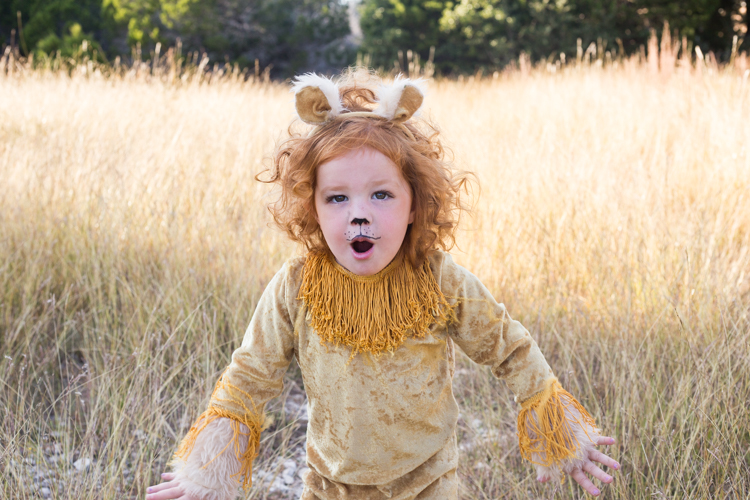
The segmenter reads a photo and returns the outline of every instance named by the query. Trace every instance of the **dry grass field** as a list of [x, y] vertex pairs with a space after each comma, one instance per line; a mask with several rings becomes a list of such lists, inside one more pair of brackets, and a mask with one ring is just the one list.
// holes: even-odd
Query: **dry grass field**
[[[475, 171], [480, 189], [472, 217], [465, 217], [454, 258], [473, 271], [533, 334], [564, 385], [581, 399], [617, 444], [609, 451], [623, 465], [613, 484], [603, 488], [602, 498], [750, 498], [750, 82], [745, 72], [708, 66], [659, 73], [647, 64], [634, 63], [511, 71], [492, 78], [432, 82], [424, 113], [440, 126], [458, 168]], [[294, 115], [287, 85], [222, 78], [211, 83], [186, 82], [176, 85], [134, 76], [106, 77], [79, 69], [71, 76], [51, 71], [0, 72], [0, 486], [0, 498], [142, 499], [194, 418], [201, 412], [216, 380], [242, 336], [263, 287], [285, 260], [299, 251], [268, 223], [269, 189], [254, 180]], [[504, 384], [463, 358], [453, 384], [459, 405], [460, 473], [463, 499], [580, 498], [582, 490], [569, 481], [560, 486], [537, 484], [532, 468], [520, 459], [515, 434], [516, 405]], [[264, 434], [250, 499], [294, 499], [303, 462], [305, 411], [299, 369], [292, 367], [284, 394], [268, 408], [274, 423]]]

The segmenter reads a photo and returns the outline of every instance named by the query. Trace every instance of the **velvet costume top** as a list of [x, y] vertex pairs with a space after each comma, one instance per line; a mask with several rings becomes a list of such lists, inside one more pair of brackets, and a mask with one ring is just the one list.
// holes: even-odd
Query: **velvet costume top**
[[[261, 416], [265, 403], [282, 392], [284, 374], [294, 356], [298, 361], [309, 403], [309, 419], [307, 435], [307, 460], [312, 470], [324, 478], [351, 485], [386, 485], [416, 470], [437, 477], [458, 465], [455, 436], [458, 408], [452, 390], [455, 344], [477, 364], [490, 366], [493, 374], [506, 382], [521, 402], [545, 389], [545, 382], [555, 377], [537, 345], [523, 326], [510, 318], [506, 310], [474, 275], [454, 262], [449, 254], [437, 250], [429, 256], [429, 268], [456, 317], [451, 323], [437, 322], [420, 338], [410, 336], [395, 350], [376, 355], [369, 352], [352, 353], [351, 348], [323, 342], [310, 325], [309, 309], [299, 295], [306, 257], [289, 260], [270, 282], [261, 297], [241, 345], [234, 354], [208, 405], [230, 415], [241, 415], [249, 409]], [[424, 465], [439, 452], [446, 459], [425, 469]]]

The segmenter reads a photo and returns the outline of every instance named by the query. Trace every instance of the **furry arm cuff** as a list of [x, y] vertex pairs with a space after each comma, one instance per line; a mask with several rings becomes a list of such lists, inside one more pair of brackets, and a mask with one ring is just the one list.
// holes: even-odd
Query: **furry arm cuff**
[[245, 475], [245, 484], [250, 485], [252, 472], [252, 461], [256, 453], [259, 428], [255, 433], [245, 425], [232, 419], [209, 414], [211, 408], [199, 418], [181, 445], [172, 462], [176, 476], [185, 493], [201, 500], [233, 500], [237, 497], [240, 476]]
[[523, 402], [518, 418], [518, 429], [519, 445], [522, 456], [534, 464], [539, 477], [561, 481], [563, 472], [570, 474], [574, 470], [582, 467], [590, 452], [594, 449], [599, 432], [593, 418], [573, 396], [562, 388], [556, 378], [552, 378], [547, 381], [546, 388]]

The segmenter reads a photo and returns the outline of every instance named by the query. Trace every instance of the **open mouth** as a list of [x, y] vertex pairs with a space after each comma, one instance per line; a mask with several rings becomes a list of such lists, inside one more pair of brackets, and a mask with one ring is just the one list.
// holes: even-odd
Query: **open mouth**
[[366, 240], [362, 241], [355, 241], [351, 243], [353, 250], [357, 253], [362, 254], [367, 252], [373, 247], [373, 243], [369, 241]]

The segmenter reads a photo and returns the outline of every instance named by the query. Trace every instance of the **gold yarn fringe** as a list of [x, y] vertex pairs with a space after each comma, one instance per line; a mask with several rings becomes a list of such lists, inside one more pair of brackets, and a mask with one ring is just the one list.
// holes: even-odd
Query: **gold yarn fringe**
[[333, 261], [333, 257], [326, 253], [312, 253], [307, 256], [303, 279], [298, 298], [304, 301], [310, 312], [311, 325], [324, 342], [352, 347], [352, 356], [361, 351], [377, 354], [391, 352], [400, 346], [408, 336], [423, 338], [433, 323], [455, 321], [455, 314], [439, 287], [430, 268], [427, 260], [416, 270], [399, 256], [383, 270], [372, 276], [360, 276], [348, 271]]
[[[557, 379], [553, 378], [549, 380], [545, 389], [523, 402], [518, 418], [518, 433], [521, 455], [527, 460], [535, 464], [547, 467], [558, 464], [563, 460], [574, 457], [580, 444], [573, 430], [572, 425], [581, 427], [588, 436], [588, 429], [596, 428], [595, 421], [580, 403], [569, 393], [562, 388]], [[579, 419], [571, 410], [566, 413], [566, 409], [578, 411]]]
[[[174, 456], [175, 459], [187, 460], [194, 446], [198, 436], [205, 428], [218, 418], [227, 418], [231, 420], [230, 424], [233, 430], [233, 437], [216, 457], [210, 461], [214, 460], [232, 446], [235, 454], [241, 465], [238, 473], [234, 475], [246, 491], [252, 484], [252, 464], [258, 453], [263, 417], [256, 409], [249, 394], [235, 386], [224, 381], [223, 374], [212, 395], [209, 408], [200, 415], [183, 440]], [[241, 415], [225, 409], [213, 406], [213, 402], [224, 402], [240, 406], [244, 409]], [[253, 406], [252, 410], [247, 407], [244, 401], [238, 394], [244, 396]], [[221, 390], [230, 397], [221, 399], [217, 393]], [[241, 423], [247, 427], [247, 432], [242, 430]], [[241, 449], [246, 441], [245, 451]], [[207, 462], [204, 468], [212, 462]]]

